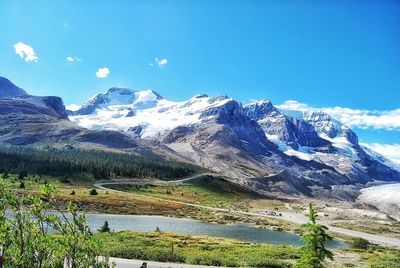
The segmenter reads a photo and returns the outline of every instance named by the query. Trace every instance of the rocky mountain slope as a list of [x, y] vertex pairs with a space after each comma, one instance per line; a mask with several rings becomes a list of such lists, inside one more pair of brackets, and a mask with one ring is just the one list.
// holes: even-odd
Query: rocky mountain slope
[[202, 166], [227, 177], [238, 184], [266, 195], [279, 193], [348, 199], [354, 197], [354, 193], [366, 183], [375, 180], [400, 181], [400, 172], [377, 154], [372, 154], [359, 145], [357, 135], [350, 129], [326, 114], [319, 112], [284, 111], [278, 109], [270, 102], [266, 100], [243, 105], [235, 100], [226, 96], [210, 97], [206, 95], [198, 95], [186, 101], [176, 102], [168, 100], [151, 90], [134, 90], [123, 88], [113, 88], [92, 98], [75, 111], [66, 111], [61, 99], [57, 97], [36, 97], [22, 94], [8, 81], [0, 90], [0, 103], [0, 143], [19, 145], [39, 144], [68, 145], [83, 147], [98, 148], [166, 156]]
[[[354, 185], [361, 185], [373, 180], [400, 180], [399, 172], [375, 156], [371, 156], [359, 145], [357, 136], [353, 131], [325, 113], [317, 112], [282, 111], [274, 107], [272, 103], [266, 100], [244, 105], [226, 96], [212, 97], [205, 95], [199, 95], [181, 103], [167, 100], [151, 90], [138, 91], [121, 88], [113, 88], [104, 93], [96, 96], [87, 102], [78, 110], [70, 113], [70, 120], [85, 128], [114, 130], [121, 131], [142, 143], [161, 148], [162, 153], [173, 157], [177, 157], [198, 164], [235, 179], [240, 184], [266, 192], [283, 192], [294, 194], [342, 195], [343, 199], [352, 194]], [[343, 191], [343, 185], [348, 185], [349, 192]]]
[[15, 145], [43, 145], [52, 144], [57, 146], [70, 145], [81, 147], [96, 147], [106, 149], [129, 149], [134, 151], [138, 148], [138, 144], [123, 133], [115, 131], [94, 131], [83, 128], [70, 121], [61, 98], [50, 96], [43, 97], [31, 96], [5, 79], [1, 78], [0, 81], [6, 81], [6, 83], [2, 83], [0, 89], [0, 108], [0, 143]]

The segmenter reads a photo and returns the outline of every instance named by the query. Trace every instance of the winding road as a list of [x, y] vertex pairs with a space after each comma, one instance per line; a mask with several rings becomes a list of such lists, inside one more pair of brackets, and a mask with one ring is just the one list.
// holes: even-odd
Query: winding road
[[[150, 199], [159, 201], [172, 203], [210, 210], [220, 212], [235, 213], [250, 216], [273, 218], [284, 220], [297, 224], [302, 224], [307, 222], [307, 218], [303, 214], [291, 211], [281, 212], [283, 216], [277, 216], [267, 215], [263, 213], [256, 213], [239, 210], [212, 207], [203, 205], [195, 204], [167, 199], [158, 197], [154, 197], [146, 195], [126, 192], [105, 187], [108, 185], [142, 185], [146, 184], [146, 181], [140, 180], [123, 180], [116, 182], [98, 182], [93, 185], [95, 188], [112, 192]], [[321, 223], [328, 227], [330, 231], [340, 234], [352, 237], [360, 237], [368, 240], [372, 243], [378, 244], [383, 246], [387, 246], [400, 248], [400, 239], [389, 237], [376, 235], [332, 226], [329, 225], [330, 221], [321, 221]], [[211, 174], [200, 174], [178, 180], [170, 181], [151, 181], [152, 184], [170, 185], [182, 183], [198, 179]]]

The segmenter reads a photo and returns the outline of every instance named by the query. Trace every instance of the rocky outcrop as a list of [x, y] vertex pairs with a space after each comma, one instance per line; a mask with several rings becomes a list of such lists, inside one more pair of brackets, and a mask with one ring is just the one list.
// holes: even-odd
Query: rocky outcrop
[[301, 146], [316, 147], [321, 147], [330, 145], [331, 143], [321, 138], [315, 130], [313, 126], [306, 121], [291, 117], [285, 115], [273, 106], [271, 102], [267, 101], [260, 101], [244, 106], [245, 114], [251, 119], [258, 123], [266, 134], [268, 136], [274, 139], [282, 141], [296, 150]]

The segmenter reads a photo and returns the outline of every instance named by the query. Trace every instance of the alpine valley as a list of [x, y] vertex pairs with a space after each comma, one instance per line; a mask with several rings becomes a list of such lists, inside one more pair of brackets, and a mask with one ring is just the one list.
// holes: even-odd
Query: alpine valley
[[198, 95], [186, 101], [176, 102], [168, 100], [151, 90], [135, 90], [124, 88], [112, 88], [101, 94], [96, 95], [74, 111], [66, 110], [61, 97], [42, 97], [32, 96], [5, 78], [0, 78], [0, 143], [17, 146], [53, 146], [59, 148], [70, 147], [88, 149], [108, 150], [160, 158], [168, 158], [197, 165], [213, 173], [225, 177], [237, 185], [266, 196], [302, 196], [348, 200], [354, 199], [367, 183], [377, 181], [400, 181], [400, 168], [382, 156], [365, 148], [359, 144], [357, 135], [349, 128], [325, 113], [312, 111], [307, 112], [280, 110], [267, 100], [257, 101], [245, 105], [227, 96], [216, 96]]

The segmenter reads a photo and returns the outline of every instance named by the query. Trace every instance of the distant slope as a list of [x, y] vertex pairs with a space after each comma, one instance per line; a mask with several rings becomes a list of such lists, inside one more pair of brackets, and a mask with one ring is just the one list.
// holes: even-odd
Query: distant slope
[[19, 96], [24, 96], [28, 95], [24, 90], [18, 87], [12, 83], [12, 82], [5, 78], [0, 76], [0, 98], [11, 98]]

